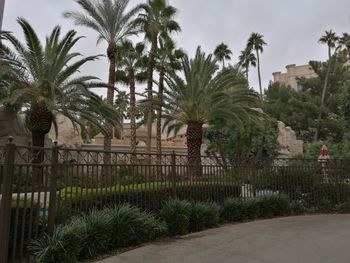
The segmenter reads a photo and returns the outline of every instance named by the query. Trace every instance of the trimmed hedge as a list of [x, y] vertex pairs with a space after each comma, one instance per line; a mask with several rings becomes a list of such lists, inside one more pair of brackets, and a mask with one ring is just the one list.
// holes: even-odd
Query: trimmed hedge
[[228, 199], [223, 205], [221, 212], [221, 216], [225, 221], [230, 222], [242, 221], [246, 220], [250, 220], [258, 218], [271, 218], [271, 217], [287, 215], [290, 213], [290, 201], [288, 197], [284, 195], [269, 195], [259, 198], [233, 199]]
[[[77, 190], [73, 193], [61, 193], [61, 199], [58, 208], [58, 221], [62, 222], [73, 215], [88, 211], [93, 208], [100, 209], [117, 204], [123, 204], [127, 203], [133, 206], [136, 206], [143, 210], [151, 211], [157, 213], [161, 210], [162, 204], [174, 196], [172, 190], [169, 188], [153, 189], [135, 189], [130, 191], [114, 192], [101, 189], [101, 192], [85, 192]], [[226, 186], [221, 184], [210, 184], [206, 185], [200, 185], [176, 186], [176, 197], [190, 201], [223, 203], [228, 198], [240, 197], [241, 186], [233, 185]]]
[[200, 231], [204, 229], [213, 227], [218, 225], [220, 218], [220, 207], [214, 203], [203, 203], [205, 202], [192, 203], [185, 201], [174, 199], [172, 199], [164, 203], [163, 207], [160, 212], [160, 216], [165, 222], [168, 228], [170, 235], [182, 235], [191, 232]]

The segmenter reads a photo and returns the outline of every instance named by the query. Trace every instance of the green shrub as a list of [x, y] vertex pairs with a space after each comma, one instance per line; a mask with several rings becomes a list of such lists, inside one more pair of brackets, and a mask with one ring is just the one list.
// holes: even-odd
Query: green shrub
[[277, 216], [286, 215], [289, 213], [289, 198], [284, 195], [268, 195], [261, 197], [255, 198], [233, 199], [228, 199], [223, 205], [221, 212], [221, 216], [225, 221], [232, 222], [262, 218]]
[[74, 218], [68, 223], [57, 228], [52, 236], [46, 235], [40, 239], [32, 243], [31, 247], [31, 251], [34, 258], [38, 263], [54, 263], [58, 262], [65, 263], [70, 263], [77, 262], [81, 260], [90, 259], [114, 249], [134, 245], [152, 240], [165, 235], [167, 231], [165, 224], [161, 222], [152, 215], [130, 206], [125, 205], [107, 209], [100, 211], [92, 210], [90, 213]]
[[255, 198], [243, 198], [245, 199], [241, 199], [241, 203], [240, 212], [242, 216], [243, 220], [248, 220], [255, 219], [259, 217], [260, 210], [260, 206], [259, 199]]
[[182, 201], [175, 199], [170, 199], [169, 201], [165, 202], [160, 212], [160, 215], [167, 225], [168, 229], [170, 235], [182, 235], [187, 233], [189, 229], [190, 218], [191, 212], [191, 204], [186, 201]]
[[213, 227], [217, 225], [219, 221], [219, 208], [216, 204], [212, 203], [194, 203], [191, 207], [190, 221], [190, 225], [189, 227], [190, 231], [200, 231], [207, 228]]
[[45, 235], [40, 239], [36, 241], [32, 242], [29, 248], [34, 258], [35, 262], [42, 263], [73, 263], [78, 262], [77, 257], [81, 250], [80, 246], [82, 245], [79, 243], [85, 240], [86, 234], [86, 230], [84, 222], [80, 219], [77, 218], [72, 220], [69, 224], [60, 226], [55, 230], [52, 236]]
[[139, 208], [128, 206], [130, 205], [124, 205], [120, 206], [115, 206], [114, 208], [106, 210], [107, 214], [109, 214], [111, 222], [112, 233], [112, 237], [110, 245], [115, 248], [140, 244], [140, 243], [150, 241], [165, 235], [167, 230], [165, 225], [157, 219], [152, 215], [145, 212], [141, 212]]
[[221, 218], [225, 220], [225, 221], [232, 222], [241, 221], [244, 219], [242, 214], [241, 207], [242, 207], [240, 199], [227, 199], [224, 203], [221, 209]]
[[[159, 182], [159, 184], [155, 183], [150, 184], [137, 185], [121, 186], [122, 191], [119, 191], [119, 187], [116, 187], [114, 191], [110, 189], [96, 189], [66, 188], [61, 190], [60, 201], [60, 206], [57, 214], [59, 222], [64, 222], [72, 216], [83, 212], [87, 212], [92, 208], [101, 209], [118, 204], [123, 204], [127, 203], [133, 206], [139, 207], [140, 209], [158, 213], [162, 207], [163, 203], [167, 201], [173, 195], [171, 187], [167, 183], [166, 185]], [[177, 185], [176, 190], [177, 198], [183, 200], [202, 202], [208, 202], [223, 203], [228, 197], [239, 197], [241, 187], [236, 185], [226, 185], [212, 183], [207, 185]]]
[[350, 200], [346, 201], [342, 203], [336, 207], [336, 211], [340, 213], [350, 213]]
[[325, 198], [321, 199], [318, 203], [318, 206], [316, 208], [317, 211], [325, 213], [329, 213], [333, 212], [335, 207], [334, 206], [330, 200]]
[[289, 203], [289, 212], [293, 215], [299, 215], [303, 214], [307, 211], [307, 207], [305, 206], [305, 202], [302, 200], [294, 200]]
[[259, 217], [270, 217], [287, 215], [289, 212], [289, 197], [285, 195], [274, 194], [270, 195], [267, 195], [260, 198], [259, 198], [258, 202], [259, 208]]
[[109, 250], [110, 245], [110, 241], [112, 238], [112, 228], [110, 220], [110, 215], [105, 210], [101, 211], [93, 210], [91, 212], [82, 216], [81, 220], [81, 224], [84, 225], [86, 233], [84, 237], [80, 242], [81, 249], [79, 255], [79, 259], [89, 258], [93, 258], [100, 254], [104, 253]]

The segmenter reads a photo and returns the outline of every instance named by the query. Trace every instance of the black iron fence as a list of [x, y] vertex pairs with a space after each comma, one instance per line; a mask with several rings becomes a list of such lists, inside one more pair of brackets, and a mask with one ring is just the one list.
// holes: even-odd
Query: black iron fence
[[27, 146], [17, 146], [11, 141], [6, 145], [0, 147], [0, 196], [1, 200], [0, 221], [0, 263], [28, 260], [28, 244], [45, 233], [51, 234], [57, 224], [61, 224], [73, 216], [88, 210], [121, 203], [128, 203], [150, 211], [158, 211], [164, 201], [171, 197], [196, 201], [210, 201], [222, 203], [228, 198], [241, 197], [253, 197], [271, 194], [286, 194], [293, 200], [299, 200], [309, 207], [315, 207], [324, 203], [335, 205], [350, 199], [350, 160], [301, 160], [289, 159], [258, 160], [254, 159], [244, 160], [201, 157], [201, 164], [193, 165], [187, 156], [174, 154], [137, 154], [61, 148], [55, 145], [49, 148], [39, 148]]

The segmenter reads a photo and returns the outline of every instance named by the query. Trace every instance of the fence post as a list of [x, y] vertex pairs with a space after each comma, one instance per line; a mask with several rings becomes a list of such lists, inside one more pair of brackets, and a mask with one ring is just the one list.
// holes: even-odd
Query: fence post
[[173, 198], [176, 198], [176, 155], [175, 151], [173, 151], [171, 157], [171, 171], [172, 187], [172, 192]]
[[58, 175], [57, 177], [58, 169], [58, 160], [59, 148], [57, 145], [57, 141], [55, 141], [52, 150], [51, 169], [50, 188], [49, 190], [50, 194], [49, 198], [48, 219], [48, 232], [50, 235], [53, 233], [55, 226], [56, 209], [57, 193], [57, 185]]
[[3, 170], [2, 195], [0, 210], [0, 263], [8, 263], [8, 248], [9, 244], [10, 224], [12, 200], [12, 193], [14, 172], [15, 152], [15, 145], [13, 142], [13, 137], [10, 137], [5, 147], [5, 158]]
[[[337, 204], [340, 204], [341, 200], [340, 189], [339, 179], [338, 168], [337, 160], [335, 160], [335, 167], [333, 168], [335, 171], [336, 188], [336, 194]], [[341, 170], [342, 169], [341, 167], [343, 166], [340, 166]]]

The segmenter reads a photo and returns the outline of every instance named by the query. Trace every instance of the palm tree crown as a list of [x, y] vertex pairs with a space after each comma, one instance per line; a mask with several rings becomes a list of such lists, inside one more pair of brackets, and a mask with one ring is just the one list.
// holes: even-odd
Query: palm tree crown
[[64, 17], [72, 19], [76, 25], [83, 26], [95, 30], [98, 34], [97, 44], [104, 39], [108, 43], [112, 43], [117, 44], [122, 42], [126, 38], [139, 32], [135, 27], [133, 18], [137, 13], [139, 9], [137, 8], [132, 8], [131, 10], [127, 10], [129, 0], [105, 0], [101, 1], [85, 0], [75, 0], [82, 8], [84, 12], [69, 11], [64, 13]]
[[257, 63], [257, 60], [255, 54], [251, 51], [254, 51], [250, 48], [248, 47], [241, 51], [239, 58], [239, 66], [244, 68], [246, 72], [246, 77], [248, 82], [249, 72], [249, 67], [251, 66], [256, 67]]
[[225, 60], [231, 60], [232, 51], [230, 50], [226, 44], [222, 43], [215, 48], [214, 53], [214, 54], [218, 61], [221, 61], [223, 64], [223, 69], [225, 66]]
[[52, 123], [55, 123], [55, 115], [61, 113], [70, 119], [73, 123], [84, 127], [80, 120], [88, 120], [94, 123], [104, 131], [103, 125], [107, 122], [113, 124], [118, 120], [114, 110], [109, 107], [103, 105], [101, 98], [89, 91], [90, 87], [104, 86], [96, 82], [96, 78], [91, 76], [75, 76], [83, 64], [96, 60], [99, 56], [91, 56], [73, 61], [81, 55], [71, 51], [74, 46], [81, 37], [76, 37], [76, 32], [72, 30], [61, 38], [61, 30], [59, 26], [55, 27], [50, 36], [46, 38], [45, 47], [41, 44], [38, 37], [33, 29], [26, 20], [19, 18], [18, 21], [24, 33], [26, 41], [23, 45], [19, 40], [9, 33], [4, 33], [4, 39], [10, 42], [16, 52], [16, 60], [21, 67], [22, 73], [16, 80], [12, 80], [8, 90], [6, 102], [20, 103], [26, 111], [26, 125], [33, 135], [33, 145], [42, 146], [44, 142], [44, 136], [51, 128]]
[[346, 50], [348, 54], [349, 59], [350, 61], [350, 34], [346, 33], [343, 33], [341, 37], [339, 39], [339, 44], [346, 49]]
[[[202, 128], [203, 124], [209, 124], [218, 119], [228, 119], [240, 124], [249, 117], [251, 110], [248, 104], [256, 101], [257, 97], [255, 92], [248, 90], [245, 79], [237, 78], [237, 76], [231, 68], [223, 70], [217, 74], [218, 68], [216, 61], [211, 55], [207, 55], [198, 48], [194, 59], [190, 59], [186, 55], [182, 60], [183, 74], [178, 74], [171, 72], [166, 79], [169, 89], [167, 93], [166, 100], [165, 127], [168, 127], [168, 132], [177, 132], [183, 125], [187, 125], [187, 143], [189, 156], [195, 156], [195, 162], [199, 162], [200, 150], [203, 132]], [[184, 75], [184, 78], [180, 77]]]
[[135, 22], [141, 29], [145, 33], [145, 37], [151, 44], [147, 68], [147, 98], [149, 102], [147, 106], [147, 144], [146, 152], [150, 154], [151, 150], [152, 125], [153, 115], [153, 107], [152, 103], [153, 93], [153, 74], [155, 63], [155, 56], [158, 45], [158, 39], [160, 35], [164, 38], [169, 37], [169, 33], [182, 31], [179, 25], [174, 19], [177, 10], [165, 0], [148, 0], [146, 4], [141, 4], [137, 7], [143, 10]]
[[264, 40], [262, 35], [258, 33], [252, 33], [249, 38], [248, 40], [247, 47], [248, 49], [252, 49], [256, 51], [257, 64], [258, 68], [258, 73], [259, 83], [260, 95], [262, 99], [263, 94], [261, 81], [260, 64], [260, 59], [259, 54], [262, 53], [263, 53], [264, 48], [267, 44]]

